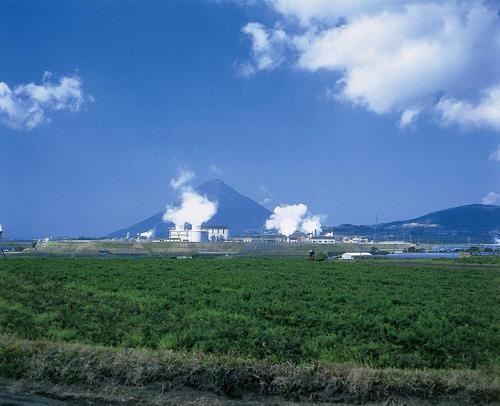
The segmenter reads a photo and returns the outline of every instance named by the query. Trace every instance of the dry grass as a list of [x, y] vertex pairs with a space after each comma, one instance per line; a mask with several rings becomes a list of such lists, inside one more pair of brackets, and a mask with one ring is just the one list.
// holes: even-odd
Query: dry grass
[[111, 388], [115, 387], [144, 388], [160, 393], [187, 388], [238, 398], [245, 396], [277, 396], [287, 399], [323, 402], [354, 402], [359, 403], [401, 398], [434, 402], [439, 400], [456, 403], [472, 403], [483, 404], [500, 401], [500, 382], [498, 370], [413, 370], [364, 368], [353, 365], [329, 365], [318, 363], [311, 365], [275, 364], [195, 354], [184, 354], [167, 351], [156, 351], [109, 348], [60, 343], [24, 341], [0, 334], [0, 376], [4, 378], [49, 382], [53, 384]]

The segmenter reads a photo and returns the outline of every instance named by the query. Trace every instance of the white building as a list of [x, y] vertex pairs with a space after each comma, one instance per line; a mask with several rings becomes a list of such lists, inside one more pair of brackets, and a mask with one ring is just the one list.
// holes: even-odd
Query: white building
[[372, 256], [373, 255], [367, 252], [358, 252], [356, 253], [345, 253], [341, 255], [341, 259], [346, 260], [351, 260], [359, 258], [368, 258]]
[[335, 244], [336, 242], [335, 238], [330, 236], [315, 236], [308, 239], [304, 241], [308, 243], [319, 244]]
[[186, 230], [188, 229], [180, 230], [173, 228], [169, 232], [169, 239], [172, 240], [182, 242], [204, 242], [208, 241], [208, 233], [200, 229], [196, 229]]
[[229, 238], [229, 228], [225, 226], [206, 226], [202, 228], [202, 231], [207, 232], [208, 236], [208, 241], [214, 242], [221, 241], [227, 241]]
[[229, 231], [228, 227], [222, 226], [208, 226], [202, 228], [198, 226], [191, 229], [177, 229], [173, 228], [169, 230], [169, 239], [174, 241], [185, 242], [209, 242], [224, 241], [228, 240], [229, 235]]
[[341, 240], [345, 243], [362, 244], [370, 244], [374, 242], [372, 240], [371, 242], [368, 238], [362, 237], [356, 237], [356, 236], [351, 238], [347, 237], [343, 237], [343, 240]]

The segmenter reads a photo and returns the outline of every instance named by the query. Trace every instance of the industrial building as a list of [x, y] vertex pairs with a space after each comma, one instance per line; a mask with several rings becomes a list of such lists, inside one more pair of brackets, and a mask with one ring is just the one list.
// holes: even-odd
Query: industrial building
[[316, 244], [334, 244], [337, 242], [336, 241], [335, 237], [329, 236], [313, 236], [308, 239], [304, 240], [304, 242]]
[[229, 228], [225, 226], [207, 226], [205, 227], [193, 227], [190, 229], [179, 229], [173, 228], [169, 230], [169, 240], [181, 242], [214, 242], [227, 241], [229, 237]]
[[221, 241], [227, 241], [229, 238], [229, 228], [226, 226], [206, 226], [202, 228], [202, 231], [206, 231], [208, 235], [208, 241], [214, 242]]

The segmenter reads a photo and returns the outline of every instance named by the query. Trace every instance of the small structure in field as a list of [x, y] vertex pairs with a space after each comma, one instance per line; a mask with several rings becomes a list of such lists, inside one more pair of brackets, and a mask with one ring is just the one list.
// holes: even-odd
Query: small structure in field
[[344, 260], [350, 260], [362, 258], [368, 258], [372, 256], [372, 254], [367, 252], [358, 252], [354, 253], [350, 252], [352, 253], [345, 253], [341, 255], [341, 259]]

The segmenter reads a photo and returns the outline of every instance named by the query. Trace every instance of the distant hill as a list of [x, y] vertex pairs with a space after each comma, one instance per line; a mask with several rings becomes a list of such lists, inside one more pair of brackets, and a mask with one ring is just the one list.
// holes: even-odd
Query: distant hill
[[[216, 214], [206, 225], [222, 225], [230, 227], [230, 235], [242, 235], [262, 232], [266, 219], [270, 216], [271, 212], [251, 199], [239, 193], [219, 179], [213, 179], [202, 184], [196, 189], [200, 194], [205, 195], [212, 201], [218, 202], [218, 210]], [[131, 237], [155, 227], [157, 237], [163, 237], [168, 235], [168, 229], [174, 225], [171, 223], [164, 223], [162, 219], [165, 210], [163, 210], [140, 222], [128, 227], [109, 234], [106, 238], [118, 238], [125, 237], [129, 231]]]
[[377, 240], [392, 239], [400, 239], [436, 243], [467, 242], [470, 237], [471, 242], [493, 242], [500, 234], [500, 207], [493, 205], [472, 204], [433, 212], [423, 216], [403, 221], [398, 221], [374, 225], [367, 225], [361, 226], [345, 224], [333, 228], [335, 233], [346, 235], [365, 235], [372, 238], [376, 235]]

